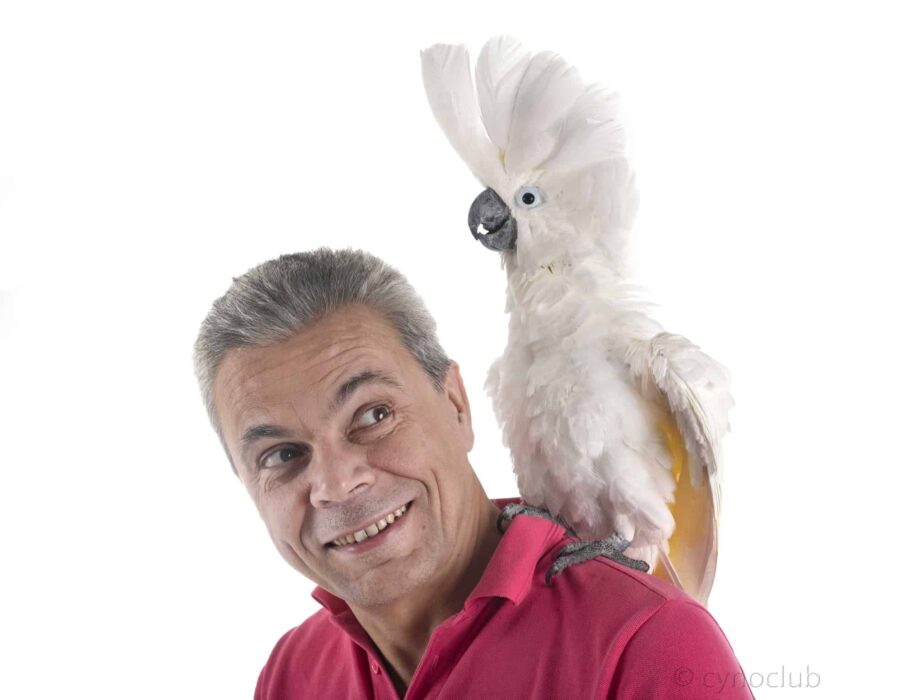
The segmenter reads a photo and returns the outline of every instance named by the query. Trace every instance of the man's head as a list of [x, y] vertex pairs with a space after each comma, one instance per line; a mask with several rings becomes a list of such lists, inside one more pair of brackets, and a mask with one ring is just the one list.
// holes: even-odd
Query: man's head
[[[327, 315], [351, 305], [366, 305], [381, 314], [397, 331], [404, 345], [424, 370], [437, 388], [441, 388], [450, 361], [436, 338], [435, 323], [418, 295], [403, 275], [376, 257], [362, 251], [321, 248], [314, 251], [285, 255], [258, 265], [234, 280], [226, 293], [215, 301], [200, 330], [194, 349], [195, 370], [211, 423], [222, 440], [222, 434], [215, 408], [213, 387], [218, 366], [227, 352], [235, 348], [269, 345], [284, 340]], [[237, 475], [237, 469], [230, 457], [230, 464]]]
[[[487, 501], [466, 457], [474, 441], [466, 395], [457, 365], [448, 361], [435, 338], [434, 323], [417, 295], [398, 272], [362, 252], [322, 250], [270, 260], [235, 280], [229, 291], [217, 301], [203, 325], [196, 346], [197, 371], [205, 401], [234, 468], [254, 500], [278, 551], [295, 569], [357, 607], [386, 605], [420, 586], [434, 586], [441, 577], [454, 577], [472, 554], [474, 529], [463, 526], [468, 516], [476, 516]], [[362, 542], [343, 544], [351, 534]]]

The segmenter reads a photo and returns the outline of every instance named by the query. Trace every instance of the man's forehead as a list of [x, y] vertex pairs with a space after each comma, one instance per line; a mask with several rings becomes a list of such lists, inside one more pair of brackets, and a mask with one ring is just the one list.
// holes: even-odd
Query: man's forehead
[[229, 411], [237, 421], [240, 413], [261, 412], [275, 401], [282, 401], [292, 392], [306, 391], [315, 401], [327, 396], [352, 368], [373, 369], [396, 377], [400, 372], [406, 351], [395, 331], [377, 317], [354, 313], [339, 318], [327, 318], [281, 342], [267, 346], [234, 348], [226, 353], [217, 371], [214, 388], [215, 398], [221, 413]]
[[338, 383], [355, 368], [375, 368], [390, 374], [397, 374], [398, 364], [389, 352], [384, 351], [362, 338], [354, 338], [352, 343], [335, 342], [323, 352], [312, 354], [301, 352], [289, 353], [273, 357], [262, 355], [257, 357], [245, 356], [242, 352], [227, 357], [217, 376], [218, 394], [222, 395], [223, 403], [232, 403], [240, 407], [252, 401], [260, 403], [273, 397], [281, 397], [288, 393], [307, 390], [309, 395], [318, 398], [332, 393]]

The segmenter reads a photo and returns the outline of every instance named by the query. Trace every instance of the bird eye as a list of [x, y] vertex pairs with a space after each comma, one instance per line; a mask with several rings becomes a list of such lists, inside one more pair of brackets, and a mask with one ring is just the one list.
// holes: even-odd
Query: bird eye
[[540, 205], [543, 200], [540, 190], [534, 186], [524, 186], [519, 189], [515, 196], [516, 203], [521, 207], [526, 209], [530, 209]]
[[358, 418], [356, 422], [357, 427], [370, 427], [384, 420], [390, 413], [390, 409], [384, 405], [377, 405], [363, 412]]

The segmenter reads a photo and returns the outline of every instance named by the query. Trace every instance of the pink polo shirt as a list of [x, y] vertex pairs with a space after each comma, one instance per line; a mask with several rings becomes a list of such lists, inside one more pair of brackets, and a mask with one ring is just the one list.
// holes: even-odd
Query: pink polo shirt
[[[405, 698], [521, 698], [720, 699], [753, 698], [741, 668], [723, 632], [706, 609], [672, 585], [601, 557], [565, 570], [548, 588], [544, 578], [560, 547], [574, 540], [552, 521], [520, 515], [509, 526], [479, 582], [460, 611], [436, 627], [410, 684]], [[344, 601], [318, 586], [312, 595], [324, 608], [280, 637], [258, 679], [254, 700], [297, 700], [301, 698], [372, 698], [392, 700], [399, 698], [375, 646]], [[499, 506], [518, 499], [499, 499]]]

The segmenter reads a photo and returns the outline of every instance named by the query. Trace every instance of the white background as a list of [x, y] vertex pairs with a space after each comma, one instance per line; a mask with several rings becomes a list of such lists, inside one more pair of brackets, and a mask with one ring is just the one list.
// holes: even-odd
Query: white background
[[[269, 257], [321, 245], [365, 247], [401, 269], [428, 301], [447, 352], [460, 363], [469, 390], [477, 438], [471, 459], [492, 497], [517, 493], [483, 385], [486, 368], [505, 343], [504, 278], [497, 257], [473, 243], [465, 225], [467, 208], [480, 188], [441, 134], [425, 104], [418, 51], [435, 42], [467, 43], [474, 56], [489, 35], [509, 32], [534, 49], [555, 49], [578, 67], [584, 78], [621, 91], [643, 200], [634, 235], [634, 266], [667, 329], [687, 336], [732, 369], [736, 402], [727, 439], [719, 573], [710, 606], [761, 697], [898, 697], [911, 692], [911, 529], [913, 453], [911, 283], [915, 130], [913, 25], [897, 3], [578, 3], [494, 2], [322, 4], [194, 1], [49, 3], [35, 0], [0, 4], [0, 520], [2, 587], [0, 694], [5, 698], [250, 698], [258, 673], [279, 636], [315, 610], [310, 584], [282, 561], [207, 424], [191, 370], [191, 345], [208, 306], [238, 274]], [[780, 688], [782, 669], [820, 684], [804, 690]]]

